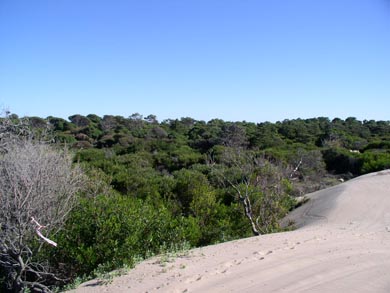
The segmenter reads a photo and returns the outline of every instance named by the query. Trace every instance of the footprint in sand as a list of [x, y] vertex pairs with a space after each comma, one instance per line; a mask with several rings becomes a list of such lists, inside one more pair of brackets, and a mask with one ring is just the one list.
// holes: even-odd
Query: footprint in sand
[[292, 246], [287, 246], [283, 249], [288, 249], [292, 250], [296, 248], [296, 246], [302, 244], [299, 242], [294, 243], [296, 244], [292, 244]]
[[221, 273], [226, 274], [224, 273], [228, 272], [228, 269], [233, 266], [233, 263], [229, 262], [225, 262], [227, 263], [224, 263], [223, 268], [221, 272]]
[[253, 258], [255, 259], [258, 260], [262, 260], [265, 259], [265, 256], [274, 253], [272, 252], [274, 251], [270, 250], [266, 252], [258, 251], [256, 251], [252, 254], [257, 255]]
[[199, 281], [201, 280], [203, 276], [199, 274], [198, 274], [194, 276], [186, 279], [185, 282], [185, 283], [189, 284], [194, 282]]
[[169, 282], [168, 282], [164, 284], [161, 284], [157, 286], [153, 289], [158, 290], [159, 290], [163, 288], [164, 288], [164, 287], [169, 285]]
[[184, 289], [177, 289], [171, 292], [174, 293], [186, 293], [190, 291], [186, 288]]
[[234, 265], [236, 261], [234, 261], [234, 263], [229, 262], [223, 263], [221, 267], [215, 270], [214, 274], [218, 275], [219, 274], [223, 274], [227, 273], [229, 268], [233, 266], [233, 263]]

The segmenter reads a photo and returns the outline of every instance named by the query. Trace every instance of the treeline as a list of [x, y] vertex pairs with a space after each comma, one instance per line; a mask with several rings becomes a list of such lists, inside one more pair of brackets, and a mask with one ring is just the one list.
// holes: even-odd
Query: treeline
[[[92, 114], [87, 116], [77, 115], [70, 116], [68, 121], [60, 118], [50, 117], [43, 119], [34, 117], [30, 118], [32, 123], [37, 126], [42, 126], [48, 123], [52, 126], [58, 142], [66, 143], [77, 149], [81, 149], [78, 156], [82, 160], [87, 160], [96, 164], [110, 153], [118, 158], [124, 155], [132, 154], [149, 162], [151, 168], [160, 173], [166, 172], [171, 174], [177, 170], [192, 168], [198, 164], [205, 165], [207, 156], [221, 148], [228, 147], [259, 151], [272, 158], [294, 165], [299, 156], [299, 152], [316, 150], [321, 152], [321, 159], [325, 162], [327, 172], [331, 174], [343, 174], [353, 176], [388, 168], [388, 154], [390, 147], [390, 122], [369, 120], [360, 121], [352, 117], [343, 120], [338, 118], [331, 120], [324, 117], [308, 119], [296, 119], [273, 123], [228, 122], [218, 119], [211, 120], [207, 122], [195, 120], [191, 118], [170, 119], [159, 122], [154, 114], [144, 117], [137, 113], [127, 117], [107, 115], [101, 117]], [[122, 183], [117, 182], [117, 189], [122, 192], [126, 190]], [[89, 154], [94, 154], [101, 159], [88, 158]], [[112, 170], [104, 173], [112, 174]]]
[[89, 178], [88, 184], [79, 196], [77, 205], [70, 214], [63, 230], [55, 235], [47, 235], [59, 243], [57, 248], [43, 247], [36, 259], [50, 263], [51, 268], [59, 277], [54, 280], [45, 281], [53, 285], [61, 285], [83, 275], [93, 275], [98, 271], [107, 271], [126, 265], [133, 265], [137, 259], [184, 246], [195, 247], [255, 235], [280, 231], [279, 220], [300, 203], [298, 199], [305, 194], [337, 183], [340, 178], [347, 179], [370, 172], [390, 168], [390, 123], [386, 121], [360, 121], [354, 118], [338, 119], [319, 118], [286, 120], [274, 123], [229, 122], [216, 119], [207, 122], [186, 118], [158, 121], [155, 115], [144, 117], [137, 113], [127, 118], [121, 116], [73, 115], [67, 120], [55, 117], [48, 118], [8, 116], [16, 124], [22, 119], [28, 119], [36, 137], [50, 137], [51, 144], [67, 146], [75, 151], [74, 162], [82, 166]]

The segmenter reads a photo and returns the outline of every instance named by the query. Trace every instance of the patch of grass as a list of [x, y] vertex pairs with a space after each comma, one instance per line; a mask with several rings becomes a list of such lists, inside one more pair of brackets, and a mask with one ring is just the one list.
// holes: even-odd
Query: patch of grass
[[122, 276], [127, 273], [137, 264], [145, 259], [141, 257], [135, 257], [132, 261], [134, 265], [126, 265], [118, 269], [111, 271], [107, 271], [107, 267], [111, 264], [102, 264], [97, 267], [91, 274], [87, 276], [85, 275], [79, 276], [73, 280], [73, 282], [61, 287], [54, 288], [53, 292], [64, 292], [70, 290], [75, 289], [84, 283], [93, 279], [98, 279], [98, 284], [108, 284], [112, 282], [114, 277]]
[[[58, 287], [53, 290], [53, 292], [62, 292], [70, 290], [75, 289], [82, 284], [93, 279], [98, 279], [100, 284], [108, 284], [112, 282], [114, 277], [117, 277], [126, 274], [133, 268], [138, 264], [143, 261], [156, 255], [152, 253], [146, 253], [146, 257], [136, 256], [130, 261], [131, 265], [126, 265], [119, 268], [115, 270], [111, 270], [107, 269], [113, 266], [111, 263], [102, 264], [97, 267], [90, 275], [86, 276], [80, 276], [73, 280], [73, 282], [62, 287]], [[180, 257], [187, 256], [191, 247], [188, 242], [184, 242], [169, 246], [163, 245], [160, 250], [162, 252], [157, 262], [163, 267], [163, 271], [167, 271], [166, 270], [167, 263], [173, 262], [174, 258]]]

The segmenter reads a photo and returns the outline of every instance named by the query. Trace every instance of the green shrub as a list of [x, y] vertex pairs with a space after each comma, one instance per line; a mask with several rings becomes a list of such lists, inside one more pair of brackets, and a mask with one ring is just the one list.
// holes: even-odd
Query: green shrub
[[362, 156], [363, 164], [361, 169], [361, 173], [364, 174], [368, 173], [382, 170], [390, 168], [390, 153], [386, 152], [365, 152]]
[[333, 148], [322, 151], [323, 157], [326, 165], [326, 169], [331, 172], [338, 174], [343, 174], [350, 173], [354, 175], [358, 175], [361, 174], [361, 167], [363, 162], [359, 153], [352, 153], [345, 149], [339, 148]]
[[89, 274], [99, 266], [104, 266], [105, 269], [110, 270], [126, 265], [132, 265], [136, 258], [149, 256], [158, 253], [163, 249], [168, 249], [171, 245], [183, 242], [185, 238], [184, 227], [181, 223], [182, 218], [173, 218], [171, 214], [162, 204], [149, 201], [143, 201], [129, 197], [115, 194], [109, 196], [101, 195], [91, 199], [85, 198], [81, 200], [79, 207], [72, 212], [64, 233], [57, 236], [60, 250], [52, 261], [66, 264], [67, 270], [76, 275]]

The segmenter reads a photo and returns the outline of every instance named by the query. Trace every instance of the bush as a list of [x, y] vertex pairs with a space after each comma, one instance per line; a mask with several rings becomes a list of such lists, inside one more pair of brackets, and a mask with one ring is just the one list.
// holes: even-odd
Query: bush
[[56, 247], [56, 243], [44, 237], [50, 238], [62, 228], [69, 211], [73, 208], [76, 198], [76, 194], [85, 186], [85, 178], [81, 169], [77, 166], [72, 166], [72, 156], [67, 150], [59, 151], [42, 142], [16, 138], [5, 143], [5, 151], [1, 154], [0, 167], [0, 184], [1, 188], [0, 205], [0, 280], [4, 277], [9, 288], [16, 292], [20, 292], [26, 289], [47, 291], [47, 283], [56, 278], [51, 266], [47, 265], [47, 259], [37, 257], [42, 246], [54, 250], [48, 243]]
[[361, 155], [356, 153], [352, 153], [347, 150], [339, 148], [330, 148], [332, 149], [327, 149], [322, 152], [324, 160], [326, 165], [326, 169], [330, 172], [333, 172], [337, 174], [343, 174], [350, 173], [354, 175], [360, 175], [361, 171], [362, 162]]
[[72, 212], [66, 226], [66, 232], [59, 235], [57, 240], [61, 249], [60, 253], [53, 257], [52, 261], [59, 263], [65, 263], [68, 271], [75, 275], [89, 274], [99, 266], [103, 265], [106, 270], [111, 270], [126, 265], [133, 265], [136, 258], [149, 256], [160, 252], [164, 249], [168, 249], [172, 246], [184, 242], [184, 227], [181, 223], [183, 218], [174, 218], [171, 214], [162, 204], [149, 201], [144, 201], [116, 194], [110, 195], [100, 195], [91, 200], [86, 198], [81, 199], [79, 207]]
[[363, 163], [361, 170], [361, 173], [364, 174], [378, 171], [390, 168], [390, 153], [386, 152], [366, 152], [362, 155]]

